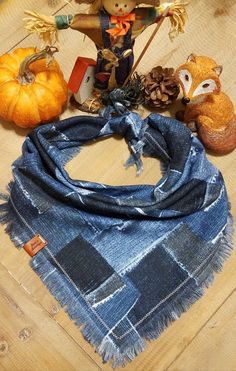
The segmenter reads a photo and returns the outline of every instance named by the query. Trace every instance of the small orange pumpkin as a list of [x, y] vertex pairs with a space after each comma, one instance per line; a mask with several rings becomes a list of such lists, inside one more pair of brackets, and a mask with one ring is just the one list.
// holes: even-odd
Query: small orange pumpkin
[[48, 47], [44, 50], [37, 53], [34, 48], [18, 48], [13, 53], [4, 55], [0, 57], [0, 117], [7, 121], [12, 121], [17, 125], [24, 128], [30, 127], [34, 127], [42, 123], [48, 122], [61, 114], [64, 105], [66, 104], [68, 91], [67, 86], [62, 73], [58, 64], [52, 56], [57, 49], [52, 47]]

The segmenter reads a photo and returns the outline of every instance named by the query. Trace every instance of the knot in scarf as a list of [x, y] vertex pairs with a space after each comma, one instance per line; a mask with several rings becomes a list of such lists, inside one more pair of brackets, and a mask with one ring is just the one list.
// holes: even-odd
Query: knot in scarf
[[[125, 115], [116, 115], [110, 107], [103, 117], [80, 116], [41, 126], [29, 134], [24, 143], [21, 157], [16, 160], [12, 168], [14, 180], [9, 186], [10, 195], [0, 195], [4, 203], [0, 203], [0, 223], [8, 225], [6, 229], [17, 248], [31, 246], [33, 251], [39, 242], [47, 243], [30, 261], [31, 266], [69, 315], [82, 330], [84, 337], [92, 343], [105, 362], [111, 361], [114, 367], [124, 365], [144, 349], [145, 339], [157, 337], [164, 329], [203, 294], [205, 288], [212, 282], [213, 273], [220, 270], [224, 260], [232, 250], [231, 235], [232, 226], [226, 189], [222, 175], [207, 159], [202, 145], [184, 125], [171, 118], [153, 114], [143, 120], [138, 114], [127, 111]], [[141, 170], [141, 155], [160, 159], [164, 177], [153, 184], [124, 185], [118, 186], [71, 178], [64, 166], [86, 143], [117, 134], [123, 137], [128, 143], [131, 155], [126, 166], [135, 164]]]
[[115, 28], [112, 28], [105, 31], [114, 37], [123, 36], [127, 34], [130, 28], [130, 22], [136, 21], [135, 20], [135, 14], [133, 13], [131, 13], [125, 16], [111, 16], [110, 20], [111, 24], [115, 24], [116, 25]]

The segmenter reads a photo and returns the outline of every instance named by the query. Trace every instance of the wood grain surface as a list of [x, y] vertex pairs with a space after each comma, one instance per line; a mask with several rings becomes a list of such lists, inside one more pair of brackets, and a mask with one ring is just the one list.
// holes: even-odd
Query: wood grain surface
[[[1, 226], [0, 231], [0, 370], [15, 371], [45, 371], [78, 371], [111, 370], [110, 365], [104, 365], [94, 350], [82, 337], [78, 329], [28, 265], [30, 258], [25, 252], [16, 250]], [[164, 370], [179, 371], [236, 371], [236, 253], [234, 252], [221, 273], [217, 275], [213, 285], [197, 303], [177, 321], [170, 326], [157, 340], [147, 344], [146, 350], [124, 369], [131, 371], [160, 371]], [[210, 56], [225, 67], [221, 78], [223, 89], [236, 104], [236, 0], [193, 0], [188, 8], [189, 20], [185, 33], [171, 43], [167, 36], [169, 25], [166, 20], [140, 65], [138, 71], [144, 73], [150, 71], [156, 64], [175, 68], [184, 61], [191, 52]], [[115, 185], [137, 183], [155, 184], [161, 176], [158, 160], [144, 159], [144, 173], [138, 179], [135, 175], [135, 169], [124, 170], [123, 165], [129, 155], [126, 144], [118, 138], [110, 138], [84, 148], [79, 157], [75, 157], [66, 167], [71, 177], [96, 181]], [[17, 47], [37, 46], [41, 44], [35, 36], [29, 35], [24, 31], [22, 19], [24, 9], [29, 9], [48, 14], [72, 14], [85, 8], [77, 6], [74, 1], [57, 0], [54, 7], [49, 7], [46, 0], [0, 0], [0, 55]], [[11, 164], [21, 153], [21, 147], [27, 131], [0, 120], [0, 191], [4, 192], [7, 185], [11, 178]], [[61, 48], [57, 58], [67, 80], [78, 55], [83, 56], [95, 57], [96, 51], [92, 42], [77, 31], [67, 30], [59, 32]], [[232, 207], [232, 214], [236, 218], [236, 151], [226, 156], [207, 156], [220, 169], [224, 177]], [[135, 45], [135, 55], [138, 56], [153, 30], [152, 26], [140, 36]], [[69, 108], [62, 114], [62, 118], [80, 114], [78, 111]], [[174, 114], [180, 104], [176, 104], [167, 115]], [[147, 110], [139, 110], [143, 116], [147, 114]]]

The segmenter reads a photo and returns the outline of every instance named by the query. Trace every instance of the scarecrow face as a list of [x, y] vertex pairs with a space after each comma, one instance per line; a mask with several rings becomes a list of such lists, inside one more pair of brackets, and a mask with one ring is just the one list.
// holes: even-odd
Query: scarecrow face
[[137, 2], [133, 0], [103, 0], [102, 3], [103, 6], [106, 11], [111, 15], [120, 16], [124, 16], [130, 13], [136, 6], [136, 4]]

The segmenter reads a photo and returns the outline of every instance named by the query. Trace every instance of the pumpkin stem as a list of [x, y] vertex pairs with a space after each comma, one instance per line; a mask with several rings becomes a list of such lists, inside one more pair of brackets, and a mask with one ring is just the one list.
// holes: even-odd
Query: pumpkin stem
[[45, 59], [46, 57], [46, 66], [48, 67], [50, 64], [52, 60], [53, 55], [56, 51], [57, 53], [59, 49], [53, 46], [47, 46], [46, 48], [39, 52], [32, 55], [26, 57], [20, 65], [19, 72], [17, 79], [21, 85], [26, 85], [31, 84], [33, 83], [35, 79], [35, 75], [34, 74], [30, 69], [30, 64], [38, 60]]

